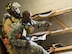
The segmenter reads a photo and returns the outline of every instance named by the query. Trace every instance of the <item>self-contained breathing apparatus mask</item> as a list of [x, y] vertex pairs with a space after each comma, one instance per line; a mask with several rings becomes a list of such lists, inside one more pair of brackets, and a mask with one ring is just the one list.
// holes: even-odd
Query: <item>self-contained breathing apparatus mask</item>
[[22, 16], [20, 13], [20, 9], [19, 11], [20, 4], [19, 4], [16, 2], [10, 2], [6, 5], [6, 9], [10, 15], [14, 16], [14, 17], [19, 19], [23, 17]]

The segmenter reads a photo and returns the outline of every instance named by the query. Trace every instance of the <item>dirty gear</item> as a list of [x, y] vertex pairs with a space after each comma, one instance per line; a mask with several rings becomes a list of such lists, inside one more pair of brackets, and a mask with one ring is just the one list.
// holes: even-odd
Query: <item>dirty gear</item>
[[18, 54], [25, 54], [23, 53], [28, 54], [49, 54], [49, 53], [45, 51], [42, 47], [35, 43], [36, 44], [31, 44], [33, 43], [27, 40], [19, 39], [18, 40], [17, 35], [18, 33], [22, 32], [22, 28], [24, 28], [24, 27], [21, 23], [17, 22], [19, 23], [14, 23], [11, 25], [11, 29], [8, 35], [8, 38], [11, 43], [14, 48], [15, 46], [16, 51], [17, 49]]

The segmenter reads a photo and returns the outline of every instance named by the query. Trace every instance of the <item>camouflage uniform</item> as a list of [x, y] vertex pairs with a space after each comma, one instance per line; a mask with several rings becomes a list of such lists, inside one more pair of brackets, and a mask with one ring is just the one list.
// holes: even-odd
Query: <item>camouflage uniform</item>
[[11, 29], [8, 35], [8, 39], [9, 39], [13, 47], [15, 47], [17, 52], [19, 53], [17, 54], [50, 54], [47, 52], [40, 46], [35, 43], [36, 44], [32, 44], [32, 42], [25, 40], [21, 39], [17, 39], [17, 34], [23, 30], [21, 29], [25, 27], [20, 23], [18, 22], [19, 23], [15, 23], [11, 25]]

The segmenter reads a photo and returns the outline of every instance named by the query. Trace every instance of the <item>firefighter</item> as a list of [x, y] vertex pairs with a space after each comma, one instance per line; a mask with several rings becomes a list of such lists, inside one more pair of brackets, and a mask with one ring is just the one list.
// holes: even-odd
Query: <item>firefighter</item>
[[16, 23], [19, 22], [22, 17], [19, 7], [21, 6], [19, 3], [15, 2], [9, 2], [6, 6], [6, 13], [4, 14], [3, 21], [3, 30], [2, 28], [3, 34], [3, 38], [5, 39], [3, 39], [7, 49], [9, 53], [10, 54], [16, 54], [16, 52], [13, 52], [16, 50], [13, 50], [13, 48], [10, 43], [8, 39], [8, 35], [10, 28], [10, 27], [12, 23]]

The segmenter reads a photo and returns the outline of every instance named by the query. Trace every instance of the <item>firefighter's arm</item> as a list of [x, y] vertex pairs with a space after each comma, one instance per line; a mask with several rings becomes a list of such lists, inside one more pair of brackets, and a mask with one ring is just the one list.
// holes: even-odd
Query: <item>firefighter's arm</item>
[[17, 24], [16, 24], [12, 26], [9, 32], [8, 37], [9, 40], [13, 46], [27, 47], [26, 46], [30, 43], [26, 40], [18, 39], [17, 36], [21, 29], [22, 28], [21, 25]]

